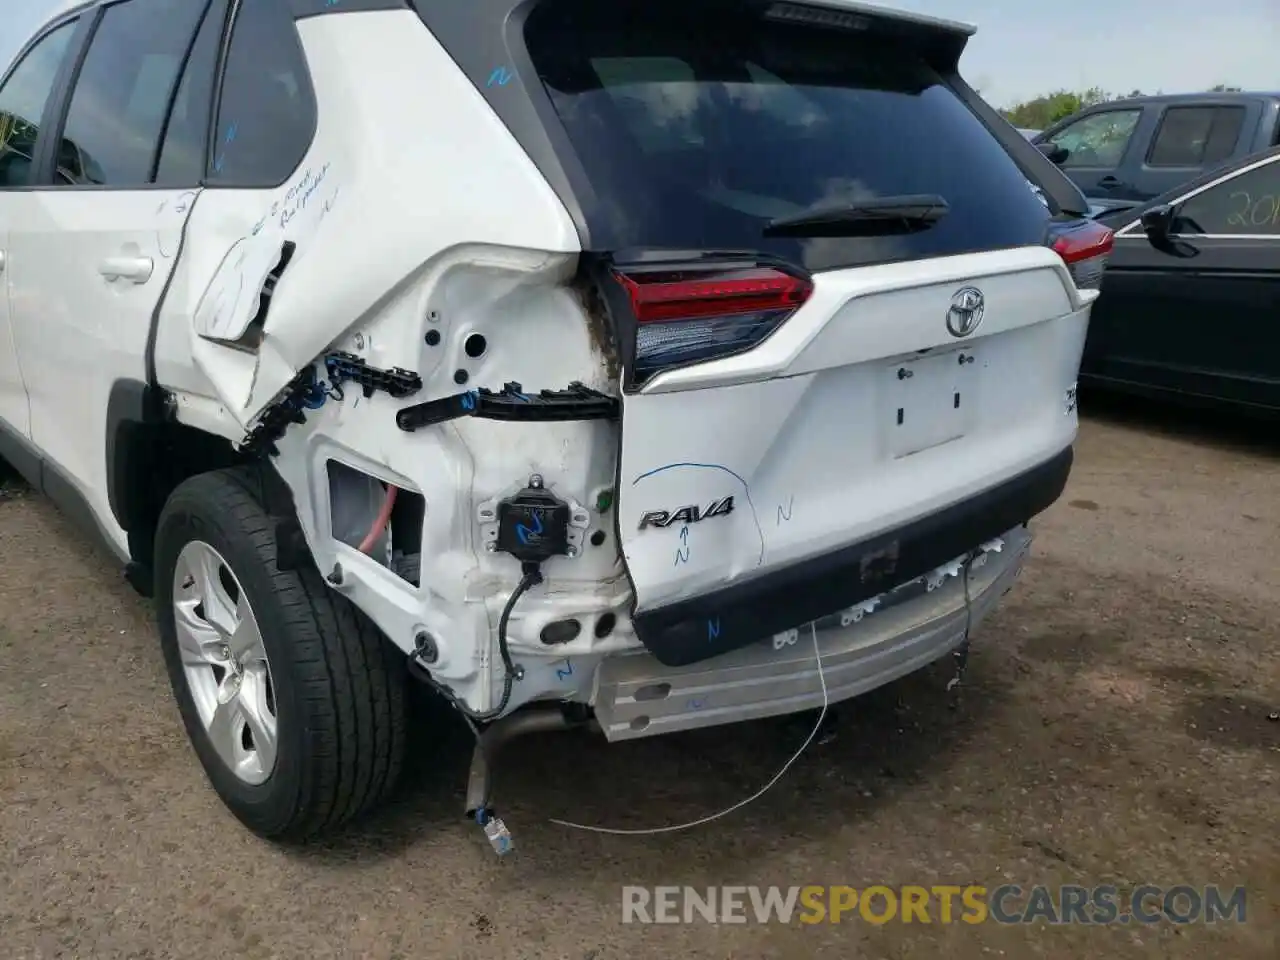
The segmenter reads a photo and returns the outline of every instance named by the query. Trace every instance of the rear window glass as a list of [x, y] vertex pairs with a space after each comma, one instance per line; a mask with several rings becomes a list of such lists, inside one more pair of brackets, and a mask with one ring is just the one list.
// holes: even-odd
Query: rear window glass
[[[576, 0], [542, 0], [524, 30], [528, 51], [595, 193], [592, 232], [596, 246], [757, 250], [821, 269], [1012, 247], [1042, 242], [1049, 215], [1046, 205], [996, 139], [918, 53], [896, 42], [845, 31], [761, 20], [720, 3], [585, 4]], [[917, 194], [940, 194], [950, 206], [948, 214], [926, 231], [887, 237], [764, 238], [761, 230], [773, 218], [792, 216], [815, 204]]]

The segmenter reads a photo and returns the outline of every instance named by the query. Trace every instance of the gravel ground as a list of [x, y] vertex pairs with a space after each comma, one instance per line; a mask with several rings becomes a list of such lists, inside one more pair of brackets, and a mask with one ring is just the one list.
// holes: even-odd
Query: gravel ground
[[[605, 824], [684, 821], [733, 803], [770, 778], [807, 732], [794, 718], [609, 748], [581, 733], [530, 738], [506, 755], [498, 794], [519, 853], [498, 861], [475, 828], [458, 819], [469, 743], [454, 724], [433, 720], [399, 798], [372, 821], [317, 848], [275, 849], [246, 834], [214, 798], [185, 740], [164, 676], [149, 609], [48, 504], [10, 482], [0, 498], [0, 736], [0, 954], [10, 957], [185, 958], [664, 957], [960, 957], [1280, 957], [1280, 723], [1268, 719], [1280, 706], [1280, 444], [1220, 419], [1095, 403], [1086, 412], [1074, 475], [1063, 499], [1036, 522], [1037, 550], [1019, 585], [978, 635], [960, 699], [945, 694], [946, 673], [932, 668], [840, 709], [834, 738], [811, 749], [779, 786], [750, 808], [697, 831], [644, 839], [572, 833], [545, 821], [551, 816]], [[855, 917], [837, 925], [622, 925], [623, 884], [970, 884], [1245, 884], [1249, 898], [1246, 924], [1077, 927], [867, 923]]]

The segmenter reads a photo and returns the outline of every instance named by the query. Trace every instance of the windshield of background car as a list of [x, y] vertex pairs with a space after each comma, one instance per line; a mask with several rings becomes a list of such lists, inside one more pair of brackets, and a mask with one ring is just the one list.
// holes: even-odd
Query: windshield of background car
[[[651, 2], [643, 4], [542, 0], [524, 27], [527, 49], [595, 194], [593, 239], [613, 250], [630, 247], [759, 251], [818, 269], [942, 256], [1042, 243], [1050, 211], [1011, 158], [947, 83], [908, 45], [851, 31], [764, 20], [739, 4]], [[815, 204], [917, 194], [940, 194], [950, 206], [947, 215], [928, 228], [902, 236], [765, 238], [761, 231], [774, 218], [791, 216]]]

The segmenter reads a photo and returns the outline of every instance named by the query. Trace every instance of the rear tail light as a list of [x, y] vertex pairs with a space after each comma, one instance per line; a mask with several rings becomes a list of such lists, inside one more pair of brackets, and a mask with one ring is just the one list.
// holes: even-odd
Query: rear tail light
[[1052, 248], [1062, 257], [1079, 289], [1099, 289], [1113, 247], [1114, 235], [1111, 229], [1092, 221], [1085, 221], [1081, 225], [1056, 232], [1051, 242]]
[[809, 280], [770, 266], [614, 270], [614, 276], [626, 292], [637, 327], [632, 380], [638, 384], [667, 368], [725, 357], [749, 349], [765, 339], [806, 301], [813, 288]]

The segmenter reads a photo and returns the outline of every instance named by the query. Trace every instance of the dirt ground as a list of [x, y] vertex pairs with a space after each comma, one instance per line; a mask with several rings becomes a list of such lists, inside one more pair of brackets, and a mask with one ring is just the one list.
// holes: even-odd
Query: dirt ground
[[[581, 834], [547, 823], [549, 816], [622, 827], [681, 822], [732, 804], [768, 780], [808, 732], [792, 719], [610, 747], [584, 733], [531, 738], [506, 754], [497, 796], [519, 851], [500, 861], [459, 813], [469, 742], [453, 724], [437, 723], [397, 799], [382, 815], [321, 847], [282, 851], [250, 837], [215, 800], [186, 742], [165, 679], [149, 609], [50, 505], [10, 482], [0, 500], [0, 951], [6, 957], [488, 958], [807, 957], [931, 958], [1164, 956], [1280, 957], [1280, 722], [1268, 717], [1280, 708], [1280, 449], [1275, 426], [1242, 429], [1226, 419], [1087, 401], [1075, 472], [1063, 499], [1035, 523], [1037, 549], [1020, 583], [977, 637], [960, 701], [945, 695], [946, 672], [933, 668], [840, 709], [836, 738], [811, 749], [772, 792], [741, 812], [690, 833], [641, 838]], [[1073, 927], [843, 922], [838, 925], [622, 925], [622, 885], [1004, 884], [1246, 885], [1249, 897], [1245, 924]]]

